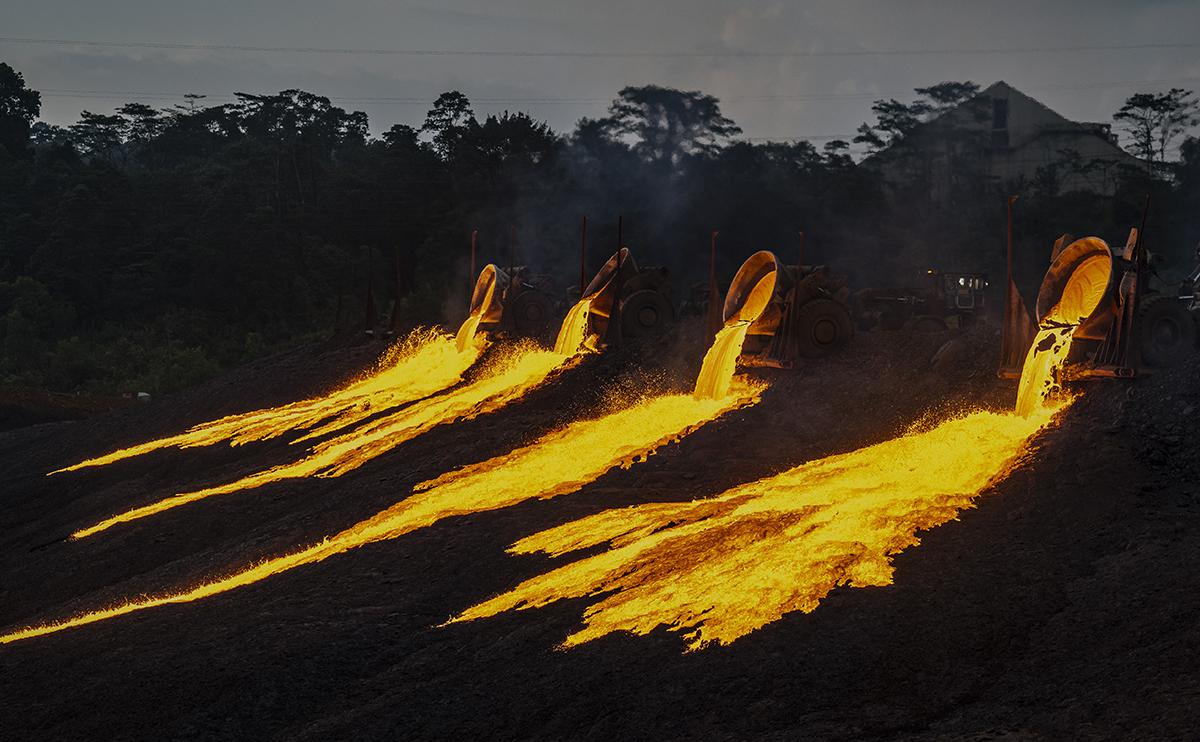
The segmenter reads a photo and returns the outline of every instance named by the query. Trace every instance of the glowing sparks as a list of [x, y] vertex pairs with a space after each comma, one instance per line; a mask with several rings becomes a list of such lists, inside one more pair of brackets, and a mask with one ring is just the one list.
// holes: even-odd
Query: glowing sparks
[[573, 646], [616, 631], [644, 635], [661, 626], [683, 634], [692, 649], [711, 643], [727, 644], [793, 611], [811, 612], [838, 585], [881, 586], [892, 582], [891, 556], [919, 542], [915, 533], [949, 521], [1016, 460], [1028, 439], [1050, 419], [1053, 411], [1044, 407], [1030, 417], [980, 412], [852, 453], [823, 459], [698, 502], [650, 504], [603, 512], [521, 540], [513, 551], [560, 554], [609, 543], [609, 549], [526, 581], [510, 591], [465, 611], [453, 621], [478, 619], [509, 610], [538, 608], [558, 600], [606, 595], [584, 612], [584, 627], [567, 637], [565, 646]]
[[596, 419], [578, 421], [507, 454], [441, 476], [417, 486], [413, 495], [381, 513], [321, 542], [293, 554], [264, 561], [235, 574], [180, 593], [136, 600], [57, 623], [27, 628], [0, 636], [1, 644], [75, 627], [154, 607], [197, 600], [242, 587], [271, 576], [368, 544], [395, 538], [451, 517], [498, 509], [533, 499], [546, 499], [572, 492], [616, 467], [626, 467], [729, 410], [755, 402], [761, 388], [739, 384], [733, 396], [720, 400], [698, 400], [687, 394], [666, 395], [639, 401], [624, 409]]
[[698, 399], [721, 399], [729, 393], [729, 388], [750, 322], [736, 322], [725, 325], [716, 335], [702, 362], [702, 367], [695, 386], [694, 396]]
[[64, 468], [52, 473], [64, 472], [104, 465], [166, 448], [186, 448], [207, 446], [226, 441], [233, 445], [273, 438], [293, 430], [305, 429], [321, 421], [330, 420], [339, 427], [355, 423], [378, 411], [435, 393], [458, 382], [481, 351], [473, 344], [460, 354], [449, 336], [437, 330], [418, 330], [400, 344], [379, 364], [379, 368], [347, 386], [324, 396], [276, 407], [233, 415], [195, 426], [182, 433], [129, 447]]
[[338, 477], [441, 424], [461, 419], [469, 419], [498, 409], [544, 381], [549, 374], [564, 365], [569, 360], [556, 353], [519, 346], [508, 357], [500, 359], [478, 380], [410, 405], [359, 428], [317, 444], [308, 455], [297, 461], [255, 473], [233, 482], [175, 495], [113, 516], [72, 534], [73, 539], [85, 538], [119, 524], [136, 520], [217, 495], [227, 494], [281, 480], [312, 476]]

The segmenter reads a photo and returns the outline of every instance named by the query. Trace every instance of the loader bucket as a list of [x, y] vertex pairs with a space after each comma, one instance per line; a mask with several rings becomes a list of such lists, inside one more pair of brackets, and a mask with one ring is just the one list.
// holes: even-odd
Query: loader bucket
[[1073, 334], [1075, 338], [1099, 340], [1104, 338], [1116, 308], [1116, 287], [1119, 271], [1115, 270], [1113, 253], [1105, 241], [1096, 237], [1086, 237], [1073, 242], [1058, 254], [1045, 275], [1038, 294], [1036, 312], [1039, 325], [1048, 320], [1079, 326]]
[[503, 314], [502, 296], [510, 280], [508, 276], [493, 264], [488, 264], [482, 270], [473, 289], [468, 317], [460, 327], [456, 337], [456, 344], [459, 351], [463, 351], [470, 346], [480, 325], [496, 325], [501, 321]]
[[739, 269], [732, 282], [726, 296], [723, 311], [723, 321], [726, 326], [740, 322], [754, 323], [760, 319], [774, 296], [780, 267], [776, 256], [769, 251], [759, 251], [750, 256]]
[[482, 270], [476, 282], [472, 295], [469, 316], [479, 316], [482, 323], [496, 323], [501, 320], [503, 309], [501, 298], [510, 279], [506, 273], [493, 264], [488, 264]]
[[618, 300], [617, 293], [625, 282], [637, 274], [638, 269], [629, 249], [624, 247], [608, 259], [582, 293], [581, 300], [590, 300], [588, 312], [590, 330], [592, 334], [605, 338], [609, 319], [613, 311], [614, 302]]

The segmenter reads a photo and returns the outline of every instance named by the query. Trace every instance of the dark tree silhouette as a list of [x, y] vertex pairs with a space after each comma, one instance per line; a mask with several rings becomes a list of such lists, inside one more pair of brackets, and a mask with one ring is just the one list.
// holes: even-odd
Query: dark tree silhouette
[[7, 64], [0, 62], [0, 145], [11, 157], [21, 157], [26, 155], [30, 136], [30, 127], [40, 112], [40, 93], [27, 88], [22, 75]]
[[608, 116], [600, 122], [608, 136], [631, 139], [635, 151], [649, 162], [676, 164], [689, 156], [712, 156], [732, 137], [742, 132], [739, 126], [721, 114], [718, 99], [695, 91], [681, 91], [652, 85], [623, 88], [610, 106]]

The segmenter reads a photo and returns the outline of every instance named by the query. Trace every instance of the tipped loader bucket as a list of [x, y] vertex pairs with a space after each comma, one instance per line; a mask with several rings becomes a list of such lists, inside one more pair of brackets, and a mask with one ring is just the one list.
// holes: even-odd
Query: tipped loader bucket
[[477, 329], [482, 325], [496, 326], [501, 320], [503, 315], [503, 304], [501, 298], [510, 281], [509, 277], [493, 264], [488, 264], [482, 270], [473, 289], [468, 317], [460, 327], [456, 337], [456, 345], [460, 352], [466, 350], [473, 342]]
[[493, 264], [488, 264], [482, 270], [476, 282], [472, 295], [469, 316], [479, 316], [481, 323], [498, 323], [501, 319], [503, 312], [501, 297], [510, 280], [506, 273]]
[[617, 295], [624, 283], [637, 274], [638, 269], [629, 249], [624, 247], [608, 259], [582, 293], [581, 300], [590, 300], [588, 312], [589, 334], [603, 338], [607, 337], [609, 319], [613, 313], [614, 304], [618, 299]]
[[1047, 321], [1078, 325], [1073, 337], [1080, 339], [1100, 340], [1105, 339], [1117, 307], [1116, 286], [1119, 280], [1112, 251], [1105, 241], [1096, 237], [1087, 237], [1075, 241], [1065, 248], [1055, 257], [1042, 282], [1037, 298], [1036, 315], [1039, 325]]
[[776, 257], [771, 251], [759, 251], [750, 256], [739, 269], [732, 282], [726, 296], [723, 311], [723, 321], [726, 326], [741, 322], [751, 323], [751, 333], [760, 330], [760, 334], [772, 334], [778, 323], [778, 316], [771, 327], [759, 327], [765, 311], [774, 297], [780, 267]]

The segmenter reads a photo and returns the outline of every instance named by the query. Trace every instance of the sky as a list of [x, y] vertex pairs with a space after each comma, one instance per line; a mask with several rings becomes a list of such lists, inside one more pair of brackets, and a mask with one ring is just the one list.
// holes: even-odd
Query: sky
[[[59, 124], [73, 123], [82, 109], [104, 114], [128, 100], [169, 107], [189, 92], [208, 95], [210, 104], [230, 101], [233, 91], [265, 93], [296, 87], [330, 97], [343, 108], [367, 111], [375, 134], [395, 123], [420, 124], [433, 99], [443, 90], [460, 89], [474, 101], [477, 114], [519, 109], [566, 132], [583, 116], [600, 116], [621, 87], [650, 83], [711, 93], [751, 140], [850, 139], [877, 97], [913, 98], [912, 88], [946, 80], [971, 80], [984, 86], [1002, 79], [1073, 120], [1108, 121], [1129, 93], [1173, 87], [1200, 89], [1200, 3], [1195, 0], [934, 2], [930, 0], [778, 2], [558, 0], [408, 2], [283, 0], [102, 0], [0, 0], [0, 58], [23, 73], [28, 85], [43, 92], [42, 119]], [[271, 50], [147, 47], [153, 44], [258, 47]], [[283, 47], [342, 51], [280, 51]]]

